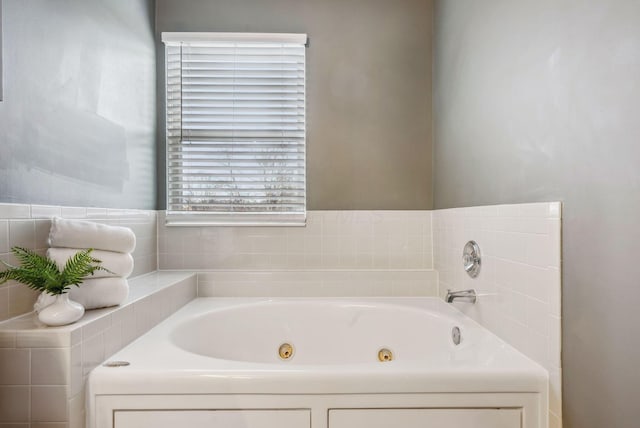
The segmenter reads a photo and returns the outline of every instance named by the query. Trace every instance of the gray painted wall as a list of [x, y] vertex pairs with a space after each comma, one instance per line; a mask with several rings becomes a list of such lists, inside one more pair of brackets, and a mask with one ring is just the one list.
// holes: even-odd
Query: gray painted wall
[[4, 96], [0, 106], [0, 202], [10, 202], [154, 209], [156, 205], [155, 137], [155, 113], [156, 109], [155, 76], [154, 5], [152, 0], [3, 0]]
[[[310, 47], [307, 52], [308, 209], [428, 209], [432, 206], [431, 134], [432, 0], [182, 0], [157, 0], [156, 29], [158, 34], [163, 31], [280, 32], [309, 33]], [[162, 153], [158, 164], [159, 204], [164, 207], [165, 196], [164, 157]], [[158, 45], [158, 93], [161, 100], [164, 89], [163, 47]], [[159, 152], [164, 153], [164, 112], [159, 108]]]
[[640, 290], [638, 268], [638, 243], [640, 239], [640, 30], [640, 2], [632, 0], [586, 1], [582, 0], [554, 1], [465, 0], [436, 2], [435, 92], [434, 96], [435, 138], [435, 208], [557, 200], [564, 201], [563, 229], [563, 311], [564, 421], [567, 428], [637, 427], [640, 416], [638, 402], [640, 347]]

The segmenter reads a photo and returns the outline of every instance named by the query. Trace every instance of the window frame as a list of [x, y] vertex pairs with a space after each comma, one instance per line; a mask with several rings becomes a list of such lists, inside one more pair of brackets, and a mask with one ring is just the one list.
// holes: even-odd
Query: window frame
[[307, 143], [306, 122], [306, 55], [304, 57], [302, 83], [303, 81], [302, 116], [302, 150], [301, 154], [304, 173], [302, 178], [303, 208], [301, 212], [237, 211], [180, 211], [171, 209], [170, 165], [169, 104], [168, 96], [169, 81], [168, 72], [168, 46], [209, 46], [216, 43], [267, 43], [298, 44], [307, 48], [307, 34], [277, 33], [211, 33], [189, 32], [162, 32], [161, 38], [165, 48], [165, 123], [166, 179], [165, 183], [167, 208], [165, 218], [166, 226], [306, 226], [307, 187], [306, 178], [307, 171], [306, 164]]

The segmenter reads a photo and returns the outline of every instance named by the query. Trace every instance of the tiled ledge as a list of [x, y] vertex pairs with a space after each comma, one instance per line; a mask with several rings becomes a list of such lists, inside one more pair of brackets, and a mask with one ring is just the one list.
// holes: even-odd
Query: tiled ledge
[[[105, 320], [113, 318], [117, 320], [126, 312], [130, 312], [132, 307], [144, 305], [147, 299], [155, 297], [160, 312], [157, 316], [161, 319], [165, 318], [168, 313], [172, 313], [186, 302], [171, 310], [179, 301], [172, 301], [168, 293], [159, 293], [160, 291], [168, 289], [177, 284], [190, 280], [195, 284], [196, 277], [194, 272], [182, 271], [157, 271], [129, 279], [130, 292], [126, 301], [119, 306], [108, 308], [87, 311], [81, 320], [73, 324], [59, 327], [48, 327], [37, 320], [37, 315], [33, 312], [1, 322], [0, 323], [0, 347], [47, 347], [72, 346], [78, 343], [94, 329], [96, 324], [105, 324]], [[191, 298], [195, 298], [195, 289], [194, 294]]]
[[84, 317], [75, 324], [59, 327], [46, 327], [38, 321], [34, 312], [0, 323], [0, 427], [7, 423], [27, 428], [43, 425], [54, 428], [69, 427], [84, 428], [84, 387], [86, 377], [92, 369], [157, 324], [196, 296], [197, 276], [192, 272], [156, 272], [130, 279], [130, 294], [126, 302], [118, 307], [87, 311]]

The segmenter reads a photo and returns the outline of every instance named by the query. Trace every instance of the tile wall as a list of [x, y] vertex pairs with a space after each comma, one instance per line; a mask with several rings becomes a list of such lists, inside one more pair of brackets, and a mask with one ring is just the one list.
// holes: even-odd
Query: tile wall
[[[44, 251], [51, 215], [131, 226], [138, 239], [135, 276], [158, 269], [197, 271], [197, 290], [177, 300], [180, 304], [196, 295], [205, 296], [381, 296], [443, 296], [447, 289], [476, 288], [481, 295], [476, 306], [456, 302], [457, 307], [549, 370], [551, 380], [550, 395], [550, 428], [561, 427], [560, 305], [560, 203], [545, 203], [422, 211], [313, 211], [308, 213], [308, 224], [306, 228], [252, 227], [166, 227], [163, 212], [0, 204], [0, 257], [10, 261], [9, 247], [19, 245]], [[126, 327], [134, 323], [136, 335], [156, 324], [169, 309], [171, 297], [151, 298], [94, 321], [71, 334], [66, 342], [58, 344], [55, 332], [47, 331], [54, 342], [35, 343], [26, 331], [21, 335], [0, 334], [0, 427], [83, 427], [80, 415], [83, 410], [82, 385], [89, 370], [134, 338]], [[30, 311], [35, 295], [22, 285], [6, 284], [0, 288], [0, 320]], [[477, 279], [468, 278], [462, 267], [461, 254], [464, 245], [470, 239], [477, 240], [483, 256], [481, 273]], [[55, 365], [71, 367], [70, 371], [42, 370], [41, 360]], [[59, 397], [65, 397], [67, 406], [61, 406]], [[154, 275], [173, 275], [169, 271]]]
[[432, 269], [431, 211], [310, 211], [307, 215], [307, 227], [169, 227], [165, 225], [163, 212], [159, 213], [158, 225], [159, 269], [205, 269], [260, 270], [314, 269], [325, 270], [346, 269], [350, 270], [373, 269]]
[[[101, 223], [125, 226], [133, 229], [137, 240], [136, 248], [133, 254], [135, 265], [132, 277], [157, 270], [157, 236], [156, 226], [157, 218], [156, 211], [130, 210], [97, 208], [52, 206], [17, 204], [0, 204], [0, 259], [10, 263], [15, 262], [10, 250], [14, 245], [36, 250], [43, 254], [48, 247], [47, 240], [50, 227], [50, 219], [54, 216], [88, 220]], [[12, 282], [0, 285], [0, 321], [26, 313], [31, 311], [38, 294], [24, 285]]]
[[342, 270], [274, 271], [223, 271], [204, 271], [198, 274], [198, 296], [205, 297], [346, 297], [369, 296], [438, 296], [438, 282], [437, 273], [433, 270]]
[[[458, 308], [547, 369], [550, 376], [550, 428], [561, 428], [561, 274], [561, 204], [556, 202], [435, 210], [433, 214], [434, 266], [439, 275], [440, 296], [449, 288], [455, 290], [475, 288], [480, 295], [477, 304], [455, 303]], [[464, 270], [462, 264], [462, 250], [467, 240], [475, 240], [481, 248], [482, 264], [479, 276], [472, 280]]]

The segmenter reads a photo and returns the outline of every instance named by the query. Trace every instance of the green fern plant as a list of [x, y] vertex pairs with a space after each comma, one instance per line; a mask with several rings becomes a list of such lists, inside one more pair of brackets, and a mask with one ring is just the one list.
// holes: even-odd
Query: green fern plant
[[61, 272], [53, 260], [38, 254], [31, 250], [19, 247], [13, 247], [12, 252], [20, 262], [21, 266], [15, 266], [0, 260], [8, 269], [0, 273], [0, 284], [10, 280], [15, 280], [24, 284], [33, 289], [53, 295], [59, 295], [68, 292], [72, 285], [78, 286], [89, 276], [93, 275], [95, 271], [101, 270], [111, 272], [100, 265], [101, 261], [90, 256], [93, 249], [82, 250], [69, 258]]

